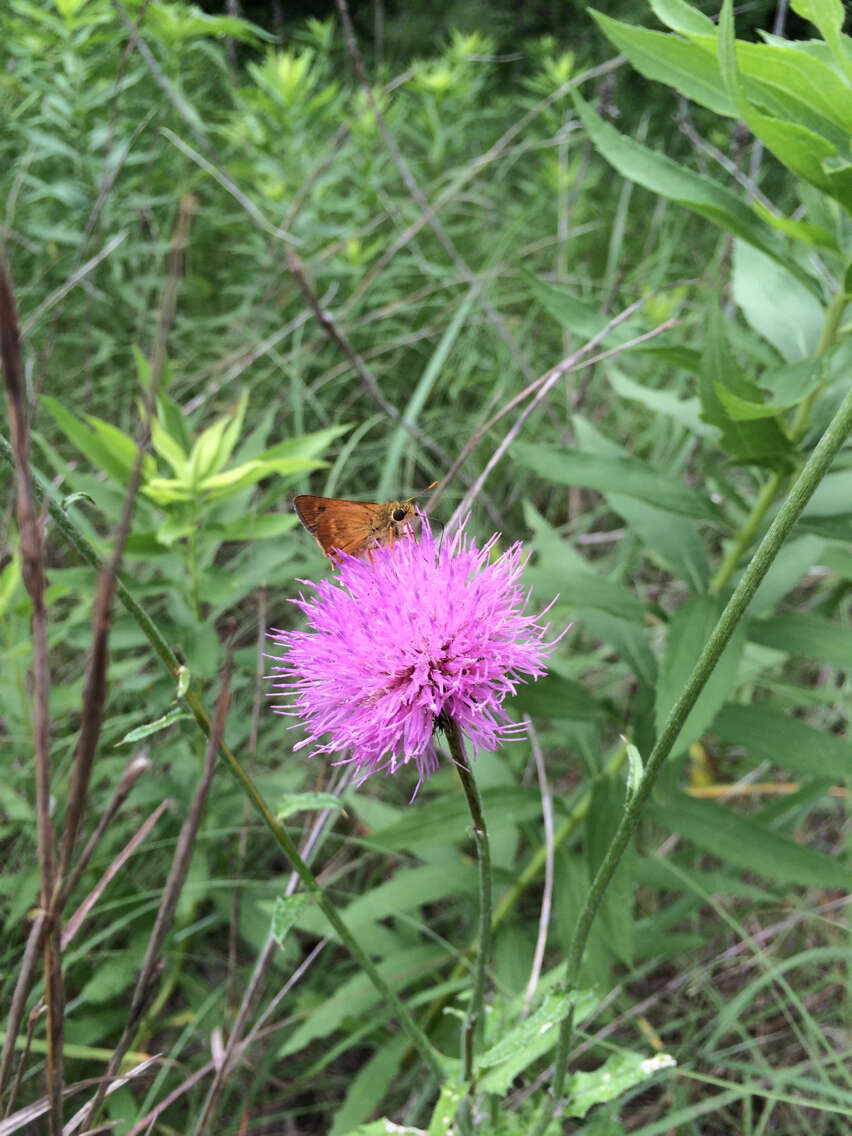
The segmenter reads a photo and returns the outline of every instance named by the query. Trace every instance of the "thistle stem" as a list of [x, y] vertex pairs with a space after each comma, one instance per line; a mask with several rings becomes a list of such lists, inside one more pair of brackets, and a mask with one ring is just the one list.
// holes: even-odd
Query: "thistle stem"
[[[595, 915], [622, 855], [634, 832], [644, 805], [685, 721], [752, 598], [788, 535], [852, 429], [852, 391], [851, 387], [784, 501], [731, 596], [668, 717], [648, 760], [641, 783], [628, 804], [588, 892], [567, 951], [564, 984], [569, 992], [576, 987], [581, 961]], [[568, 1049], [572, 1033], [572, 1022], [570, 1014], [561, 1025], [550, 1098], [546, 1097], [532, 1136], [542, 1136], [561, 1101], [567, 1067]]]
[[477, 787], [465, 754], [459, 730], [454, 720], [448, 719], [445, 732], [453, 759], [466, 797], [473, 824], [473, 833], [477, 851], [479, 882], [479, 932], [470, 1003], [462, 1028], [462, 1080], [469, 1085], [472, 1081], [476, 1032], [484, 1010], [485, 977], [491, 949], [492, 902], [490, 848], [485, 820]]

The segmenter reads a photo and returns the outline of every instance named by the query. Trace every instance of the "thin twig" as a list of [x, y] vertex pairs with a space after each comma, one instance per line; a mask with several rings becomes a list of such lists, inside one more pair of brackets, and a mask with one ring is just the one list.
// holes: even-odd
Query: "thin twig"
[[[257, 622], [255, 689], [252, 707], [250, 732], [248, 741], [249, 775], [254, 777], [259, 732], [260, 712], [263, 701], [267, 620], [267, 591], [262, 585], [257, 592]], [[226, 991], [226, 1004], [230, 1006], [237, 967], [237, 954], [242, 891], [240, 887], [234, 887], [229, 934]], [[239, 879], [242, 875], [247, 851], [249, 821], [251, 817], [251, 807], [248, 799], [244, 798], [242, 819], [238, 839], [235, 878]]]
[[[40, 871], [40, 903], [45, 915], [43, 942], [47, 1012], [47, 1075], [51, 1134], [60, 1136], [62, 1119], [63, 1048], [62, 1043], [64, 997], [59, 949], [59, 928], [51, 913], [56, 873], [55, 835], [50, 814], [51, 765], [50, 758], [50, 714], [49, 701], [50, 679], [47, 643], [47, 619], [44, 599], [45, 583], [43, 547], [29, 463], [29, 440], [18, 320], [12, 285], [4, 261], [0, 256], [0, 356], [6, 386], [12, 445], [15, 457], [15, 485], [22, 578], [31, 600], [33, 743], [35, 766], [38, 845]], [[8, 1068], [7, 1048], [14, 1044], [14, 1031], [8, 1030], [4, 1045], [3, 1072]]]
[[196, 163], [230, 194], [244, 210], [262, 232], [289, 245], [301, 244], [293, 235], [269, 222], [259, 208], [248, 198], [222, 169], [190, 146], [167, 127], [159, 127], [160, 133], [186, 156]]
[[110, 864], [67, 923], [63, 931], [62, 944], [63, 952], [70, 945], [106, 888], [135, 853], [148, 836], [161, 816], [173, 803], [171, 799], [165, 798], [142, 824]]
[[[8, 1136], [23, 1131], [33, 1131], [32, 1125], [49, 1111], [49, 1103], [45, 1098], [28, 1105], [17, 1113], [9, 1116], [0, 1122], [0, 1136]], [[151, 1066], [162, 1059], [158, 1056], [153, 1056], [143, 1061], [133, 1068], [114, 1078], [106, 1090], [108, 1096], [132, 1080], [147, 1072]], [[68, 1100], [74, 1095], [93, 1087], [98, 1083], [97, 1077], [69, 1084], [63, 1091], [63, 1100]], [[78, 1113], [69, 1120], [63, 1130], [63, 1136], [70, 1136], [80, 1124], [82, 1114]]]
[[101, 838], [123, 804], [138, 779], [151, 768], [151, 760], [145, 755], [140, 753], [132, 758], [126, 767], [110, 801], [100, 815], [96, 826], [81, 853], [76, 857], [73, 871], [63, 884], [58, 907], [63, 910], [68, 897], [73, 891], [86, 869]]
[[499, 334], [522, 375], [530, 382], [533, 377], [532, 371], [502, 318], [481, 289], [481, 284], [458, 251], [417, 183], [384, 119], [374, 95], [360, 51], [349, 14], [347, 0], [336, 0], [348, 52], [368, 104], [379, 131], [408, 192], [423, 212], [426, 223], [431, 227], [441, 245], [464, 280], [479, 295], [484, 312]]
[[389, 418], [402, 427], [446, 467], [450, 462], [450, 455], [415, 424], [408, 421], [386, 397], [381, 390], [374, 376], [327, 309], [323, 308], [312, 286], [308, 280], [302, 262], [292, 249], [288, 249], [287, 256], [288, 267], [320, 325], [330, 340], [340, 348], [358, 375], [366, 391], [377, 407]]
[[155, 404], [165, 364], [168, 338], [173, 321], [183, 268], [183, 261], [195, 200], [185, 196], [179, 203], [178, 217], [170, 251], [168, 274], [163, 294], [152, 355], [150, 382], [144, 394], [143, 420], [134, 465], [130, 475], [111, 557], [99, 576], [92, 617], [93, 629], [92, 645], [83, 691], [80, 732], [76, 747], [62, 840], [58, 885], [69, 871], [76, 837], [85, 806], [94, 759], [102, 726], [106, 695], [106, 681], [111, 612], [120, 562], [130, 530], [141, 478]]
[[[266, 971], [278, 948], [277, 942], [270, 933], [256, 962], [252, 975], [247, 984], [229, 1036], [225, 1051], [218, 1065], [201, 1115], [194, 1131], [194, 1136], [201, 1136], [208, 1131], [226, 1080], [238, 1058], [253, 1041], [263, 1024], [285, 993], [289, 991], [326, 944], [327, 940], [322, 940], [271, 1002], [243, 1040], [245, 1024]], [[333, 814], [332, 809], [322, 809], [315, 818], [309, 834], [300, 849], [301, 856], [309, 864], [318, 841]], [[284, 892], [285, 896], [294, 895], [299, 885], [299, 876], [292, 871]], [[351, 773], [346, 770], [333, 791], [339, 797], [348, 782]]]
[[[26, 1010], [26, 1005], [43, 948], [43, 936], [46, 919], [45, 911], [40, 911], [33, 920], [20, 962], [6, 1022], [4, 1045], [0, 1067], [0, 1100], [10, 1071], [15, 1045]], [[22, 1078], [25, 1057], [28, 1050], [37, 1014], [33, 1012], [30, 1019], [27, 1041], [18, 1069], [18, 1075], [10, 1091], [10, 1098], [6, 1106], [7, 1111], [11, 1111], [18, 1086]]]
[[42, 316], [60, 302], [88, 275], [120, 245], [125, 240], [129, 233], [129, 229], [124, 229], [111, 238], [103, 248], [75, 271], [63, 283], [47, 296], [31, 315], [24, 320], [21, 326], [21, 331], [24, 336], [38, 323]]
[[675, 326], [673, 322], [669, 321], [636, 338], [586, 359], [585, 355], [617, 326], [632, 316], [639, 307], [651, 297], [646, 296], [630, 305], [616, 316], [593, 337], [569, 356], [510, 399], [499, 411], [477, 427], [448, 470], [425, 506], [424, 511], [430, 513], [443, 493], [447, 485], [484, 435], [512, 409], [547, 384], [549, 389], [557, 379], [575, 369], [592, 365], [624, 351]]
[[178, 92], [165, 74], [140, 34], [139, 23], [132, 20], [120, 0], [112, 0], [114, 6], [129, 34], [129, 46], [138, 52], [147, 66], [154, 80], [164, 93], [168, 101], [199, 144], [207, 148], [209, 144], [207, 137], [200, 129], [200, 120], [187, 112], [184, 99]]
[[206, 749], [202, 774], [187, 816], [179, 834], [172, 862], [146, 952], [133, 993], [121, 1037], [111, 1056], [102, 1080], [85, 1114], [85, 1123], [91, 1127], [102, 1105], [108, 1081], [115, 1076], [140, 1024], [155, 990], [159, 960], [189, 869], [198, 831], [212, 783], [220, 743], [223, 735], [230, 702], [230, 657], [225, 664], [221, 688]]
[[525, 1017], [528, 1012], [536, 990], [542, 967], [552, 906], [554, 853], [554, 834], [552, 798], [547, 778], [542, 751], [530, 717], [525, 716], [531, 747], [535, 762], [540, 787], [545, 838], [545, 874], [537, 939], [530, 976], [527, 986], [521, 1016]]
[[[474, 484], [465, 495], [447, 525], [449, 531], [459, 523], [469, 510], [493, 468], [497, 465], [537, 406], [541, 404], [557, 381], [577, 364], [577, 356], [586, 353], [606, 335], [610, 325], [589, 340], [578, 353], [554, 367], [533, 385], [537, 392], [518, 417], [494, 451]], [[677, 324], [677, 320], [671, 319], [628, 343], [612, 349], [606, 355], [614, 354], [668, 331]], [[619, 321], [624, 319], [644, 302], [644, 297], [614, 318]], [[440, 483], [433, 496], [442, 491]], [[432, 503], [430, 499], [427, 509]]]

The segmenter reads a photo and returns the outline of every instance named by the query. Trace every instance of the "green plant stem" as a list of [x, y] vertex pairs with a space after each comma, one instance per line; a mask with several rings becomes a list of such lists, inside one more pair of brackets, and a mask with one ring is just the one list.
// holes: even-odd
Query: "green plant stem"
[[191, 586], [191, 598], [193, 613], [197, 622], [201, 622], [200, 597], [197, 546], [198, 525], [197, 506], [196, 499], [193, 498], [191, 508], [191, 529], [189, 535], [189, 563]]
[[[384, 979], [339, 914], [336, 908], [316, 880], [283, 826], [273, 814], [253, 782], [229, 747], [223, 741], [218, 751], [255, 806], [307, 891], [313, 898], [340, 939], [381, 995], [393, 1009], [415, 1048], [439, 1083], [444, 1080], [444, 1069], [440, 1057], [399, 998]], [[152, 620], [133, 597], [118, 575], [116, 581], [116, 594], [125, 607], [136, 620], [169, 673], [177, 681], [181, 665], [177, 657]], [[33, 469], [33, 482], [37, 495], [46, 499], [52, 520], [85, 561], [98, 571], [104, 566], [97, 551], [52, 497], [42, 477]], [[200, 699], [191, 684], [182, 699], [204, 735], [209, 736], [211, 725]], [[0, 452], [14, 470], [14, 452], [6, 439], [0, 436]]]
[[472, 1084], [476, 1032], [484, 1011], [485, 978], [491, 950], [492, 906], [492, 893], [490, 845], [478, 790], [465, 754], [460, 733], [454, 720], [449, 718], [445, 730], [451, 754], [466, 797], [473, 824], [473, 833], [477, 851], [479, 887], [479, 933], [471, 996], [468, 1010], [462, 1027], [462, 1079], [468, 1086]]
[[709, 586], [709, 594], [716, 595], [723, 589], [736, 569], [742, 556], [749, 546], [758, 531], [784, 480], [784, 475], [777, 471], [770, 476], [761, 489], [749, 515], [729, 547]]
[[[741, 557], [751, 544], [776, 496], [784, 483], [786, 474], [776, 470], [769, 478], [760, 491], [751, 512], [731, 544], [709, 586], [710, 595], [717, 595], [726, 585], [736, 569]], [[847, 303], [846, 293], [841, 289], [828, 307], [816, 353], [817, 357], [823, 355], [835, 341]], [[790, 428], [791, 441], [798, 444], [807, 428], [812, 408], [821, 390], [819, 386], [798, 404]]]
[[[850, 389], [795, 482], [751, 560], [720, 617], [691, 674], [672, 709], [648, 760], [642, 780], [633, 798], [628, 802], [621, 820], [588, 892], [567, 951], [564, 982], [567, 990], [575, 989], [582, 957], [593, 921], [606, 889], [638, 822], [643, 806], [666, 759], [686, 719], [747, 607], [790, 531], [852, 429], [852, 388], [850, 384]], [[571, 1032], [570, 1018], [560, 1028], [550, 1102], [546, 1099], [532, 1136], [542, 1136], [562, 1098]]]

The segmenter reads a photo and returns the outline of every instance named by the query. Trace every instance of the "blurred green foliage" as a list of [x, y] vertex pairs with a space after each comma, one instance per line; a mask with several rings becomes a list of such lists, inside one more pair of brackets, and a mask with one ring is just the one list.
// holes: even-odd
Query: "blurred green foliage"
[[[530, 539], [529, 581], [542, 605], [558, 592], [553, 624], [574, 623], [547, 679], [518, 695], [542, 745], [556, 813], [555, 900], [544, 988], [559, 978], [558, 961], [625, 797], [623, 766], [647, 753], [755, 543], [849, 382], [849, 43], [827, 19], [819, 40], [800, 2], [792, 29], [810, 42], [784, 46], [755, 36], [770, 6], [753, 7], [738, 50], [697, 10], [673, 0], [653, 6], [669, 30], [639, 31], [652, 14], [625, 3], [592, 17], [580, 6], [388, 8], [383, 52], [368, 50], [375, 102], [458, 257], [454, 259], [404, 184], [331, 20], [297, 23], [281, 51], [263, 27], [181, 3], [112, 4], [107, 0], [9, 0], [0, 13], [0, 176], [5, 254], [16, 284], [33, 418], [33, 459], [70, 521], [107, 555], [133, 465], [169, 281], [169, 254], [183, 198], [196, 202], [123, 574], [212, 707], [229, 624], [236, 622], [234, 700], [226, 735], [271, 801], [327, 786], [327, 771], [293, 753], [294, 735], [260, 705], [257, 626], [294, 620], [287, 598], [326, 567], [287, 506], [294, 490], [349, 496], [410, 492], [440, 476], [435, 450], [454, 458], [483, 421], [595, 334], [611, 354], [561, 378], [473, 502], [472, 528]], [[830, 1132], [850, 1105], [839, 1075], [837, 951], [827, 888], [842, 888], [840, 809], [830, 789], [848, 768], [852, 466], [848, 448], [815, 496], [686, 723], [637, 847], [623, 863], [592, 934], [582, 979], [614, 995], [602, 1009], [592, 995], [576, 1021], [589, 1035], [620, 1022], [592, 1051], [631, 1105], [636, 1053], [648, 1040], [675, 1053], [682, 1069], [650, 1089], [648, 1122], [695, 1127], [709, 1110], [719, 1132]], [[71, 904], [79, 905], [145, 817], [166, 797], [175, 806], [112, 882], [66, 956], [68, 1080], [99, 1072], [119, 1032], [181, 823], [198, 781], [203, 744], [136, 622], [118, 605], [113, 622], [107, 712], [89, 807], [94, 824], [139, 740], [155, 763], [104, 836]], [[151, 1084], [110, 1096], [107, 1113], [122, 1132], [206, 1061], [209, 1034], [228, 1028], [251, 967], [275, 920], [282, 942], [269, 986], [276, 990], [326, 927], [314, 908], [281, 910], [288, 871], [230, 780], [218, 775], [181, 900], [156, 1004], [133, 1048], [170, 1056]], [[350, 793], [317, 862], [344, 914], [419, 1013], [462, 986], [452, 967], [475, 932], [475, 890], [461, 802], [447, 767], [407, 806], [412, 785], [387, 779]], [[321, 953], [268, 1034], [226, 1089], [219, 1132], [238, 1130], [242, 1107], [283, 1131], [284, 1118], [341, 1136], [378, 1109], [425, 1124], [434, 1099], [372, 989], [333, 946]], [[0, 698], [6, 774], [0, 783], [0, 1005], [8, 1003], [38, 886], [32, 779], [29, 613], [8, 507], [0, 571]], [[518, 1031], [537, 926], [543, 851], [541, 804], [527, 742], [478, 760], [499, 886], [512, 898], [497, 930], [490, 1046], [515, 1039], [519, 1072], [540, 1057]], [[61, 816], [77, 733], [95, 575], [48, 523], [52, 738], [57, 816]], [[295, 249], [317, 298], [399, 414], [433, 444], [429, 450], [386, 414], [316, 319], [286, 259]], [[479, 436], [435, 514], [445, 520], [504, 437], [511, 417]], [[755, 778], [795, 790], [726, 805], [686, 793]], [[175, 1130], [191, 1130], [206, 1090], [196, 1085], [168, 1116]], [[458, 1040], [455, 1013], [434, 1014], [434, 1043], [451, 1053]], [[622, 1132], [616, 1108], [594, 1112], [584, 1132]], [[527, 1105], [493, 1119], [493, 1131], [527, 1131]], [[782, 919], [793, 929], [757, 948], [751, 929]], [[575, 102], [568, 88], [586, 68], [599, 66]], [[743, 948], [743, 973], [731, 974], [725, 951]], [[639, 299], [645, 302], [617, 327], [611, 317]], [[511, 1083], [492, 1051], [494, 1083]], [[757, 154], [739, 119], [766, 144]], [[705, 1077], [726, 1099], [709, 1104]]]

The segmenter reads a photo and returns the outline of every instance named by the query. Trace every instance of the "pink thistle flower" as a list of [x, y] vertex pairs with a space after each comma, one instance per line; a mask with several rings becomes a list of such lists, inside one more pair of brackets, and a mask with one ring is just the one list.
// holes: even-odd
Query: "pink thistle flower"
[[372, 550], [369, 559], [342, 556], [336, 577], [309, 584], [315, 595], [293, 600], [307, 618], [308, 630], [270, 630], [270, 637], [285, 650], [273, 670], [274, 685], [287, 701], [273, 710], [299, 717], [308, 735], [295, 749], [313, 745], [310, 755], [340, 753], [339, 763], [354, 763], [358, 784], [375, 771], [393, 772], [413, 760], [419, 773], [418, 786], [438, 768], [434, 730], [450, 717], [477, 752], [495, 750], [502, 739], [526, 728], [511, 720], [502, 703], [528, 677], [537, 678], [545, 673], [545, 661], [558, 640], [544, 641], [549, 625], [525, 613], [529, 598], [518, 582], [527, 560], [518, 541], [491, 563], [490, 554], [500, 535], [496, 534], [481, 548], [460, 529], [451, 540], [436, 543], [425, 516], [419, 541], [412, 536]]

